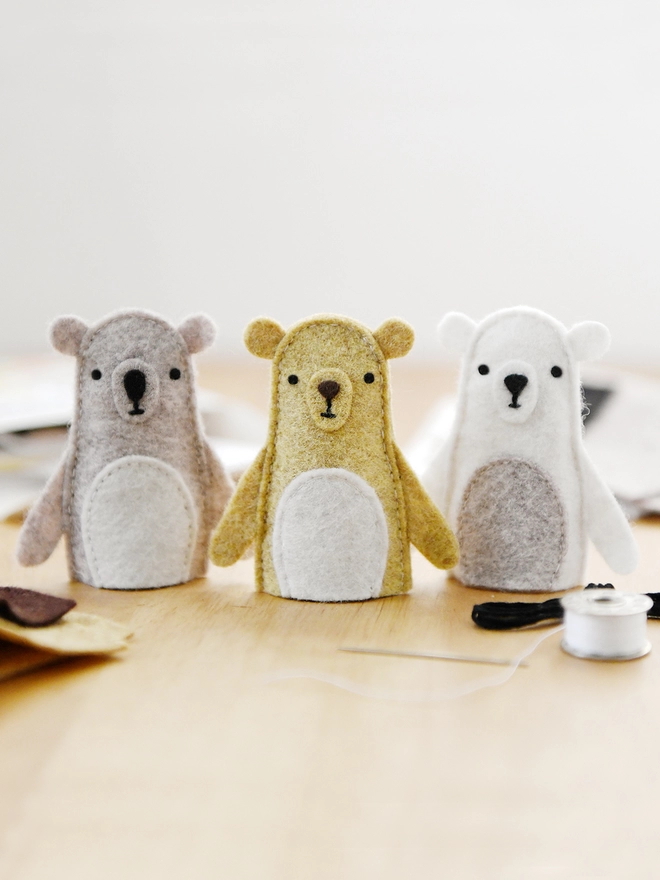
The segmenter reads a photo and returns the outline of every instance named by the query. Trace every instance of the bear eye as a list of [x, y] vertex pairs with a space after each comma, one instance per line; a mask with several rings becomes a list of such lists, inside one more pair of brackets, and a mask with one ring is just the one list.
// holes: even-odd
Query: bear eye
[[96, 380], [100, 380], [102, 376], [101, 370], [95, 369], [91, 371], [91, 375], [92, 379]]
[[298, 376], [294, 374], [293, 374], [288, 377], [288, 383], [292, 385], [296, 385], [298, 382]]
[[478, 370], [479, 374], [483, 375], [487, 375], [489, 373], [489, 369], [488, 365], [484, 364], [480, 364], [482, 365], [479, 365]]
[[170, 379], [174, 380], [178, 380], [181, 376], [181, 371], [177, 368], [172, 368], [169, 373]]
[[370, 372], [367, 372], [364, 376], [364, 382], [368, 384], [374, 383], [375, 379], [374, 374]]
[[552, 376], [556, 378], [557, 378], [561, 377], [563, 373], [562, 369], [558, 366], [553, 366], [550, 371]]

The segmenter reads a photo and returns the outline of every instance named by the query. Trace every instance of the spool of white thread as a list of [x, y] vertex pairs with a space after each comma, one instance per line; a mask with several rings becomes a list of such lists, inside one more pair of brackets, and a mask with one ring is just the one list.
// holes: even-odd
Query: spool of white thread
[[644, 594], [624, 594], [611, 589], [591, 589], [565, 596], [560, 600], [564, 610], [564, 635], [561, 647], [567, 652], [580, 658], [606, 660], [626, 660], [641, 657], [650, 651], [651, 645], [646, 636], [647, 614], [653, 603], [651, 598]]

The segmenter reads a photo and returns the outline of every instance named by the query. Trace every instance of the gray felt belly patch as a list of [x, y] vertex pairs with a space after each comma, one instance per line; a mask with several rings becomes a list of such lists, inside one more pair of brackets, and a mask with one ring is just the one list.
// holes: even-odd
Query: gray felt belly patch
[[545, 473], [534, 464], [519, 459], [507, 459], [491, 462], [475, 472], [465, 491], [459, 516], [457, 534], [460, 546], [461, 562], [457, 574], [464, 584], [511, 591], [552, 590], [566, 551], [565, 518], [563, 506], [553, 484]]
[[195, 507], [189, 490], [178, 472], [162, 460], [133, 454], [114, 461], [101, 470], [94, 480], [85, 501], [82, 519], [83, 542], [94, 586], [118, 589], [152, 588], [182, 583], [188, 579], [197, 530]]
[[281, 592], [284, 597], [320, 601], [344, 601], [369, 599], [380, 595], [387, 559], [389, 542], [387, 525], [381, 503], [374, 489], [358, 475], [340, 468], [320, 468], [300, 474], [287, 486], [277, 507], [273, 537], [273, 560]]

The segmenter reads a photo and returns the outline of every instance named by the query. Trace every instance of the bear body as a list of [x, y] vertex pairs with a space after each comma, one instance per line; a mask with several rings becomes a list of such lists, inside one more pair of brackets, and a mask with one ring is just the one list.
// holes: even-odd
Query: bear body
[[557, 591], [582, 583], [589, 536], [615, 572], [628, 573], [636, 565], [637, 553], [631, 530], [617, 502], [601, 480], [587, 456], [582, 443], [581, 394], [577, 361], [601, 355], [610, 341], [605, 327], [588, 321], [567, 331], [561, 324], [538, 310], [521, 308], [498, 311], [477, 325], [464, 315], [452, 313], [439, 326], [447, 346], [464, 355], [456, 416], [450, 439], [424, 476], [424, 484], [456, 530], [462, 557], [455, 575], [467, 585], [510, 591]]
[[79, 358], [77, 403], [64, 462], [27, 518], [19, 539], [18, 558], [24, 565], [37, 564], [49, 556], [62, 532], [66, 535], [71, 577], [93, 586], [121, 589], [155, 588], [184, 582], [206, 573], [208, 539], [232, 492], [231, 482], [203, 436], [197, 410], [191, 354], [212, 342], [214, 325], [202, 316], [188, 319], [178, 330], [158, 316], [139, 311], [126, 311], [112, 315], [90, 328], [77, 318], [61, 318], [53, 327], [54, 346]]
[[254, 541], [257, 588], [283, 597], [321, 601], [361, 600], [405, 592], [411, 588], [409, 544], [411, 540], [437, 565], [446, 567], [456, 563], [456, 541], [398, 450], [392, 437], [386, 357], [405, 355], [412, 344], [412, 331], [403, 322], [389, 321], [374, 333], [351, 319], [322, 314], [302, 322], [286, 332], [269, 319], [257, 319], [246, 330], [246, 345], [255, 354], [273, 359], [272, 407], [267, 445], [243, 479], [211, 542], [211, 559], [218, 564], [229, 565]]

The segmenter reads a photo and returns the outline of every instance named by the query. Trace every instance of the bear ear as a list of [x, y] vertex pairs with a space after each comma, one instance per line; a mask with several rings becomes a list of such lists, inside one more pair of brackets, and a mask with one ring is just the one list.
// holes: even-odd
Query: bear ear
[[273, 359], [276, 349], [285, 335], [285, 331], [275, 320], [265, 317], [259, 317], [250, 322], [244, 333], [244, 342], [249, 352], [255, 356], [267, 359]]
[[191, 316], [184, 320], [177, 330], [182, 336], [190, 354], [194, 354], [202, 351], [208, 348], [213, 344], [216, 334], [216, 328], [214, 322], [207, 316], [203, 314], [200, 314]]
[[452, 353], [457, 355], [461, 355], [465, 353], [478, 324], [462, 312], [449, 312], [444, 317], [438, 326], [438, 332], [442, 345]]
[[414, 332], [412, 327], [403, 320], [396, 318], [389, 318], [374, 331], [373, 335], [386, 359], [401, 357], [407, 355], [414, 343]]
[[78, 356], [82, 340], [88, 329], [88, 325], [81, 319], [75, 316], [69, 315], [58, 317], [50, 327], [50, 340], [54, 348], [61, 353], [73, 356]]
[[611, 337], [607, 327], [601, 323], [592, 321], [576, 324], [568, 333], [568, 343], [576, 361], [585, 361], [596, 360], [605, 354], [610, 347]]

